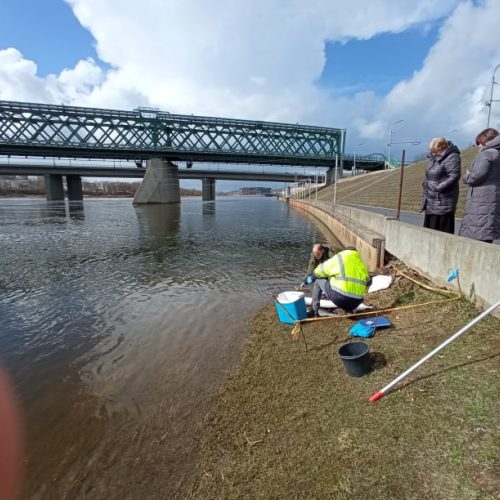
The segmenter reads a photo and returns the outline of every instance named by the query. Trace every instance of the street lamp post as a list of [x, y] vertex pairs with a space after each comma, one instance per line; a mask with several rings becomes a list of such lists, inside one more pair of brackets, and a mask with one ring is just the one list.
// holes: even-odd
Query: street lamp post
[[391, 125], [390, 131], [390, 135], [388, 147], [388, 163], [390, 167], [391, 156], [392, 140], [393, 134], [393, 130], [394, 126], [400, 123], [404, 122], [404, 120], [402, 119], [395, 122]]
[[316, 202], [318, 198], [318, 175], [317, 168], [315, 168], [315, 198]]
[[500, 64], [498, 64], [494, 69], [492, 77], [491, 87], [490, 96], [490, 100], [485, 104], [489, 107], [488, 111], [487, 126], [486, 128], [489, 128], [492, 103], [493, 102], [498, 102], [498, 100], [493, 100], [493, 96], [495, 81], [495, 74], [499, 67], [500, 69]]
[[337, 187], [338, 169], [339, 160], [338, 153], [335, 158], [335, 171], [334, 188], [334, 192], [333, 205], [336, 205], [336, 197]]
[[354, 175], [358, 174], [357, 173], [356, 160], [356, 152], [357, 148], [363, 145], [364, 145], [364, 143], [360, 143], [356, 145], [354, 149], [354, 154], [353, 167]]

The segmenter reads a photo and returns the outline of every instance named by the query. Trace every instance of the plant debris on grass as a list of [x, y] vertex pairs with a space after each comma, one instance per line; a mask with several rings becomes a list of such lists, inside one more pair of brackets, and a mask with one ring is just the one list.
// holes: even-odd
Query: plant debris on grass
[[[195, 498], [354, 498], [358, 497], [419, 499], [500, 498], [500, 412], [498, 381], [500, 366], [500, 321], [492, 317], [486, 318], [412, 374], [378, 403], [367, 403], [370, 396], [475, 317], [477, 313], [469, 302], [462, 299], [386, 313], [393, 325], [391, 329], [378, 330], [373, 338], [363, 340], [369, 343], [373, 369], [363, 378], [349, 378], [337, 354], [339, 347], [350, 339], [347, 332], [357, 318], [331, 319], [303, 324], [308, 346], [307, 353], [301, 340], [294, 341], [290, 334], [292, 326], [279, 323], [274, 306], [270, 304], [262, 309], [252, 321], [252, 331], [241, 362], [222, 391], [203, 429], [197, 466], [186, 495]], [[444, 298], [439, 294], [429, 291], [399, 276], [390, 289], [367, 295], [366, 302], [381, 310], [410, 302], [416, 304]]]

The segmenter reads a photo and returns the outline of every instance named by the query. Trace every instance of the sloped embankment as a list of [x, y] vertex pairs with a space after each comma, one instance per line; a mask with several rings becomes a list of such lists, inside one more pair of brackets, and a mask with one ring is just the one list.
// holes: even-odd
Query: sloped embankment
[[[349, 177], [339, 180], [337, 187], [337, 202], [397, 209], [400, 178], [400, 169], [386, 171], [370, 173], [354, 177]], [[419, 212], [422, 199], [422, 184], [427, 161], [421, 161], [405, 168], [401, 210]], [[462, 173], [463, 175], [477, 154], [477, 148], [467, 148], [462, 153]], [[462, 218], [468, 187], [460, 181], [460, 196], [456, 216]], [[318, 199], [329, 202], [333, 200], [333, 186], [329, 186], [318, 193]]]

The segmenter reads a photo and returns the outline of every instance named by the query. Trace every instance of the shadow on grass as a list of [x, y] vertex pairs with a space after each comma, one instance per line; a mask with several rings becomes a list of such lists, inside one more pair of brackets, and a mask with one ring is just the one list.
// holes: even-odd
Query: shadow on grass
[[450, 371], [455, 370], [462, 367], [475, 364], [484, 361], [500, 356], [500, 351], [487, 356], [465, 362], [437, 371], [424, 375], [418, 377], [407, 381], [403, 383], [396, 389], [391, 392], [398, 392], [415, 383], [421, 381], [425, 380]]
[[371, 372], [384, 368], [387, 364], [387, 360], [385, 356], [380, 352], [371, 352], [370, 355]]

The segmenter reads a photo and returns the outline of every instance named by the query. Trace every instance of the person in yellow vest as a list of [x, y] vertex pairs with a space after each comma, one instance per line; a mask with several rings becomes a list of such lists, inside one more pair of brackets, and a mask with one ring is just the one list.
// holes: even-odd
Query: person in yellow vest
[[307, 279], [308, 284], [314, 283], [312, 294], [312, 312], [314, 316], [318, 316], [320, 300], [323, 293], [333, 302], [339, 307], [347, 311], [352, 311], [362, 303], [367, 290], [371, 282], [368, 270], [359, 253], [353, 247], [349, 247], [317, 266], [312, 274]]

